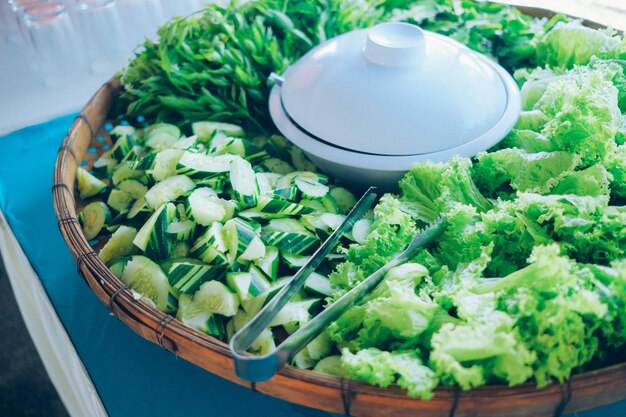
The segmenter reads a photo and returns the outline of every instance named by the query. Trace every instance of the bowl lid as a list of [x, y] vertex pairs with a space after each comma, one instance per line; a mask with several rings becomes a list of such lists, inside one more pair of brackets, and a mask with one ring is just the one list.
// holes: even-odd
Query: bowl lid
[[[392, 22], [380, 24], [372, 28], [350, 32], [329, 40], [310, 51], [284, 73], [283, 77], [274, 77], [279, 84], [281, 106], [289, 121], [308, 136], [335, 147], [366, 154], [398, 156], [438, 152], [460, 146], [476, 139], [495, 134], [500, 141], [519, 115], [519, 91], [509, 74], [496, 63], [453, 40], [407, 23]], [[498, 125], [506, 126], [506, 131], [499, 132]], [[283, 130], [276, 119], [279, 130]]]

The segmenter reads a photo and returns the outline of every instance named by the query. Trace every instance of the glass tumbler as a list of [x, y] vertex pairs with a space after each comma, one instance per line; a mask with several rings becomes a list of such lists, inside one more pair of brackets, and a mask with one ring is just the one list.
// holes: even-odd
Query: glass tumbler
[[12, 43], [17, 43], [20, 38], [20, 29], [18, 25], [17, 17], [13, 11], [11, 6], [9, 2], [4, 1], [0, 0], [0, 34], [3, 40]]
[[6, 1], [0, 0], [2, 6], [0, 9], [0, 14], [2, 14], [2, 30], [7, 33], [6, 37], [9, 42], [16, 44], [23, 44], [29, 47], [28, 40], [27, 31], [23, 23], [22, 16], [24, 9], [47, 1], [37, 0], [10, 0]]
[[89, 68], [92, 73], [99, 74], [110, 72], [114, 72], [122, 66], [125, 60], [130, 54], [130, 48], [125, 38], [125, 33], [115, 0], [73, 0], [72, 5], [71, 15], [79, 36], [81, 46]]
[[64, 84], [80, 73], [83, 69], [82, 63], [79, 57], [76, 41], [76, 35], [68, 14], [63, 4], [56, 1], [48, 1], [41, 3], [36, 3], [25, 8], [22, 12], [21, 17], [31, 45], [32, 45], [34, 58], [37, 62], [37, 68], [41, 75], [45, 85], [53, 87]]

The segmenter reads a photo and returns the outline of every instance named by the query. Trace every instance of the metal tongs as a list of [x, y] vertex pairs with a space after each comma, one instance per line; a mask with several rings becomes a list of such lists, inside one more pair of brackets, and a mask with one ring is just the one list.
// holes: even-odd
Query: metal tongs
[[284, 306], [297, 292], [338, 242], [342, 235], [351, 229], [355, 222], [360, 220], [376, 199], [375, 187], [370, 187], [352, 209], [342, 224], [336, 229], [307, 262], [281, 290], [261, 309], [257, 315], [234, 335], [230, 342], [230, 349], [234, 359], [236, 374], [246, 381], [257, 382], [268, 380], [275, 374], [299, 351], [318, 335], [332, 322], [376, 287], [391, 268], [406, 262], [416, 255], [417, 251], [427, 245], [444, 231], [445, 225], [443, 220], [438, 220], [414, 237], [406, 249], [349, 291], [315, 317], [289, 336], [272, 351], [262, 356], [251, 355], [247, 350]]

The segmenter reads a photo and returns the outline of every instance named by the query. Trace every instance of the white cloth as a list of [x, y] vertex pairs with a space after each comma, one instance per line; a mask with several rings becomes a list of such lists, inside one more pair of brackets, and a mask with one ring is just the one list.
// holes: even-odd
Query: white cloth
[[0, 210], [0, 252], [21, 314], [31, 337], [49, 376], [68, 412], [73, 417], [107, 417], [107, 413], [87, 372], [48, 297], [39, 279], [21, 248]]

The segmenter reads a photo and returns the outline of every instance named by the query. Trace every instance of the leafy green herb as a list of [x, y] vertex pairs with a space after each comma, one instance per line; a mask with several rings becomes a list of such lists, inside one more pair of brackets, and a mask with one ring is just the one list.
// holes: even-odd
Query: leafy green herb
[[269, 88], [267, 77], [273, 72], [282, 73], [289, 65], [316, 44], [344, 32], [372, 25], [379, 21], [383, 12], [375, 7], [377, 2], [362, 0], [345, 1], [333, 0], [293, 1], [259, 0], [248, 2], [233, 2], [224, 8], [214, 4], [208, 5], [201, 13], [185, 18], [176, 18], [159, 29], [159, 42], [146, 40], [142, 50], [120, 74], [124, 88], [119, 105], [122, 112], [132, 117], [143, 116], [152, 121], [164, 121], [180, 124], [201, 120], [227, 121], [242, 124], [257, 131], [272, 130], [267, 107]]

